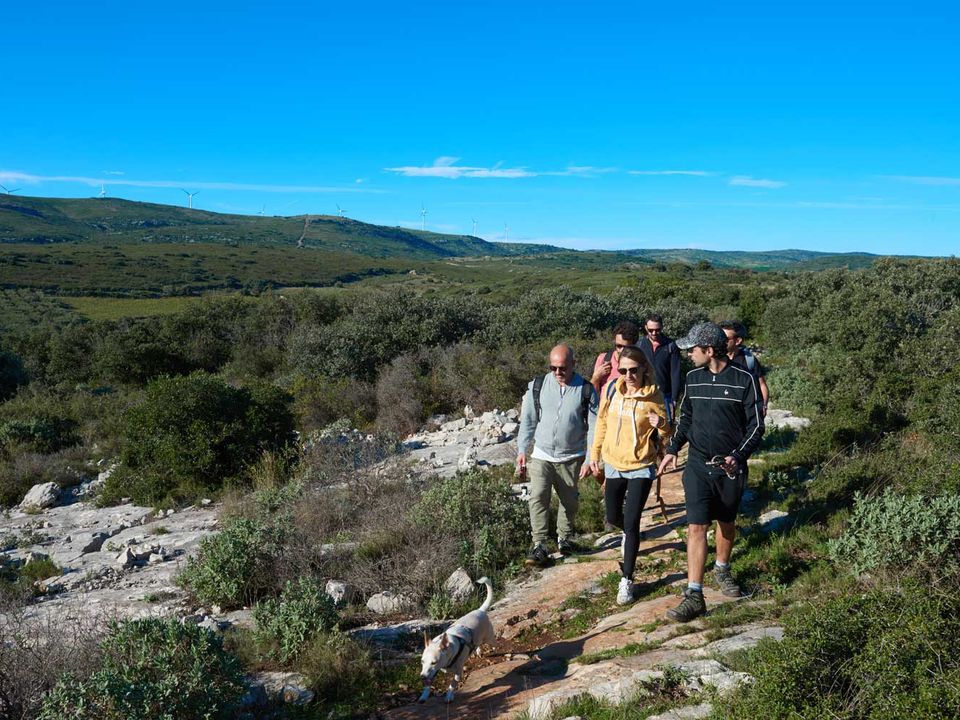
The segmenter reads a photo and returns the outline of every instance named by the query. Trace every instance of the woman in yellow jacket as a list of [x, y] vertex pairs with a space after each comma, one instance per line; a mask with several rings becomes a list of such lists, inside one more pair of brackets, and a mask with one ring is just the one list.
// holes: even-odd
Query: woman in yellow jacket
[[625, 605], [633, 600], [634, 588], [632, 580], [639, 546], [640, 517], [655, 477], [658, 448], [657, 436], [663, 437], [670, 432], [663, 396], [656, 383], [654, 372], [642, 351], [635, 347], [623, 348], [619, 363], [620, 376], [607, 384], [602, 392], [591, 452], [591, 471], [596, 478], [604, 477], [604, 497], [607, 522], [624, 530], [622, 574], [617, 596], [618, 604]]

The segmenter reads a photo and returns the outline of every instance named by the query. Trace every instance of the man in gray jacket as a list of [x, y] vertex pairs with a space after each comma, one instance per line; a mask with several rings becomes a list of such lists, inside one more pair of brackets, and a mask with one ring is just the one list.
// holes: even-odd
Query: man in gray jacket
[[[528, 386], [522, 405], [518, 443], [517, 469], [521, 476], [529, 472], [529, 510], [532, 530], [533, 546], [527, 558], [528, 564], [544, 566], [550, 563], [547, 545], [549, 534], [549, 513], [552, 489], [556, 490], [560, 503], [557, 523], [558, 547], [561, 553], [568, 554], [575, 551], [573, 521], [579, 505], [578, 481], [587, 475], [590, 466], [583, 461], [591, 442], [597, 416], [599, 398], [591, 383], [574, 372], [574, 357], [572, 348], [561, 343], [552, 349], [549, 357], [550, 372], [533, 380]], [[527, 453], [532, 442], [533, 448], [528, 461]]]

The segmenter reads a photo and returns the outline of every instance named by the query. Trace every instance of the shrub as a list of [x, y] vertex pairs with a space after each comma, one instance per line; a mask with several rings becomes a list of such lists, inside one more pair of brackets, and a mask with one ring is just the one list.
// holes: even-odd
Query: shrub
[[458, 473], [452, 477], [439, 479], [423, 494], [413, 512], [416, 522], [456, 539], [459, 544], [461, 564], [474, 575], [491, 574], [512, 562], [523, 550], [529, 535], [529, 521], [526, 507], [513, 496], [504, 471], [498, 473], [475, 470]]
[[240, 518], [229, 521], [220, 533], [203, 539], [195, 556], [190, 558], [176, 581], [187, 589], [201, 602], [207, 604], [218, 604], [224, 607], [237, 607], [249, 604], [273, 584], [273, 566], [280, 553], [282, 536], [279, 532], [255, 520]]
[[86, 678], [64, 677], [45, 700], [39, 718], [43, 720], [171, 720], [175, 718], [202, 718], [227, 720], [234, 717], [245, 688], [239, 661], [223, 650], [220, 639], [208, 630], [173, 620], [146, 619], [114, 624], [102, 644], [103, 658], [100, 668]]
[[315, 634], [334, 629], [339, 620], [334, 602], [314, 578], [302, 578], [295, 582], [287, 582], [279, 598], [263, 600], [253, 607], [253, 618], [256, 624], [255, 634], [257, 641], [271, 647], [271, 653], [284, 665], [296, 658]]
[[12, 353], [0, 350], [0, 402], [5, 401], [15, 393], [19, 386], [25, 384], [27, 379], [26, 373], [21, 360], [18, 356]]
[[932, 563], [956, 562], [960, 557], [960, 497], [955, 495], [930, 497], [901, 495], [889, 489], [879, 496], [868, 499], [858, 494], [845, 534], [830, 544], [831, 555], [836, 560], [850, 566], [856, 574], [877, 569], [896, 569]]
[[76, 424], [69, 419], [45, 415], [39, 417], [35, 417], [27, 421], [11, 420], [0, 424], [0, 449], [16, 444], [20, 445], [31, 451], [39, 453], [51, 453], [79, 443], [79, 439], [76, 433]]
[[894, 720], [907, 717], [940, 718], [955, 717], [956, 708], [960, 706], [960, 651], [955, 640], [960, 629], [960, 597], [955, 590], [940, 595], [924, 585], [906, 585], [900, 589], [883, 589], [802, 606], [787, 614], [783, 642], [763, 641], [752, 654], [749, 671], [757, 681], [715, 709], [715, 717], [730, 718], [813, 719], [826, 718]]
[[[349, 714], [356, 713], [359, 708], [372, 704], [381, 699], [377, 693], [376, 678], [377, 664], [367, 647], [338, 632], [323, 632], [317, 634], [303, 649], [298, 660], [298, 669], [307, 677], [310, 686], [316, 693], [319, 701], [334, 705], [344, 703]], [[332, 716], [338, 717], [339, 713]]]
[[47, 454], [24, 451], [18, 447], [14, 447], [9, 459], [0, 459], [0, 506], [11, 506], [19, 503], [28, 490], [35, 484], [54, 482], [62, 488], [76, 485], [82, 480], [85, 460], [84, 453], [86, 449], [76, 445], [75, 447]]
[[104, 501], [111, 501], [127, 494], [142, 504], [156, 504], [169, 498], [178, 501], [219, 489], [227, 479], [236, 477], [265, 450], [277, 450], [292, 438], [293, 420], [286, 408], [286, 395], [272, 387], [234, 388], [215, 377], [200, 372], [184, 377], [162, 377], [148, 385], [146, 399], [128, 413], [121, 469], [110, 478], [104, 489]]

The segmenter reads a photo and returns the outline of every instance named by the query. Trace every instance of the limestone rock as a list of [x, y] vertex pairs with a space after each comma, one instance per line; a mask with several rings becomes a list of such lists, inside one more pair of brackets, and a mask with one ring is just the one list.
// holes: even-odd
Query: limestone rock
[[352, 601], [355, 595], [355, 588], [351, 585], [343, 581], [333, 580], [328, 580], [325, 587], [325, 593], [339, 606], [347, 605]]
[[468, 420], [473, 420], [476, 416], [475, 412], [471, 405], [464, 405], [463, 412], [464, 418]]
[[463, 471], [468, 471], [474, 468], [478, 465], [476, 448], [472, 447], [467, 447], [458, 462], [458, 470]]
[[505, 412], [505, 417], [512, 421], [517, 421], [519, 418], [519, 412], [515, 407], [510, 409]]
[[448, 596], [455, 602], [464, 602], [472, 596], [474, 591], [474, 584], [470, 576], [464, 568], [460, 567], [447, 578], [444, 584], [444, 588]]
[[657, 715], [647, 718], [647, 720], [698, 720], [709, 717], [712, 712], [712, 705], [708, 703], [703, 703], [698, 705], [689, 706], [673, 709]]
[[371, 596], [366, 603], [366, 607], [372, 612], [382, 615], [392, 614], [402, 612], [412, 607], [413, 603], [409, 598], [401, 594], [395, 594], [389, 591], [385, 591]]
[[507, 422], [501, 428], [503, 433], [509, 436], [513, 436], [518, 432], [519, 428], [519, 423], [515, 422]]
[[440, 427], [441, 431], [446, 432], [456, 432], [465, 429], [467, 421], [464, 417], [456, 420], [445, 422]]
[[761, 515], [758, 519], [761, 532], [769, 533], [774, 532], [784, 527], [789, 521], [789, 514], [780, 510], [773, 509]]
[[58, 500], [61, 492], [59, 487], [56, 483], [50, 482], [39, 484], [32, 486], [20, 504], [20, 508], [24, 510], [39, 510], [54, 506]]

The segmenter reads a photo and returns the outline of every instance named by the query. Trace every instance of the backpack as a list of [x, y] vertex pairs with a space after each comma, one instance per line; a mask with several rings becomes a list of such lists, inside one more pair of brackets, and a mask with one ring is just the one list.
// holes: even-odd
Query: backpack
[[[588, 428], [589, 422], [589, 416], [593, 393], [593, 386], [584, 380], [581, 390], [581, 413], [584, 426]], [[533, 380], [532, 392], [537, 421], [539, 423], [542, 413], [540, 397], [541, 392], [544, 381], [544, 376], [540, 375]]]

